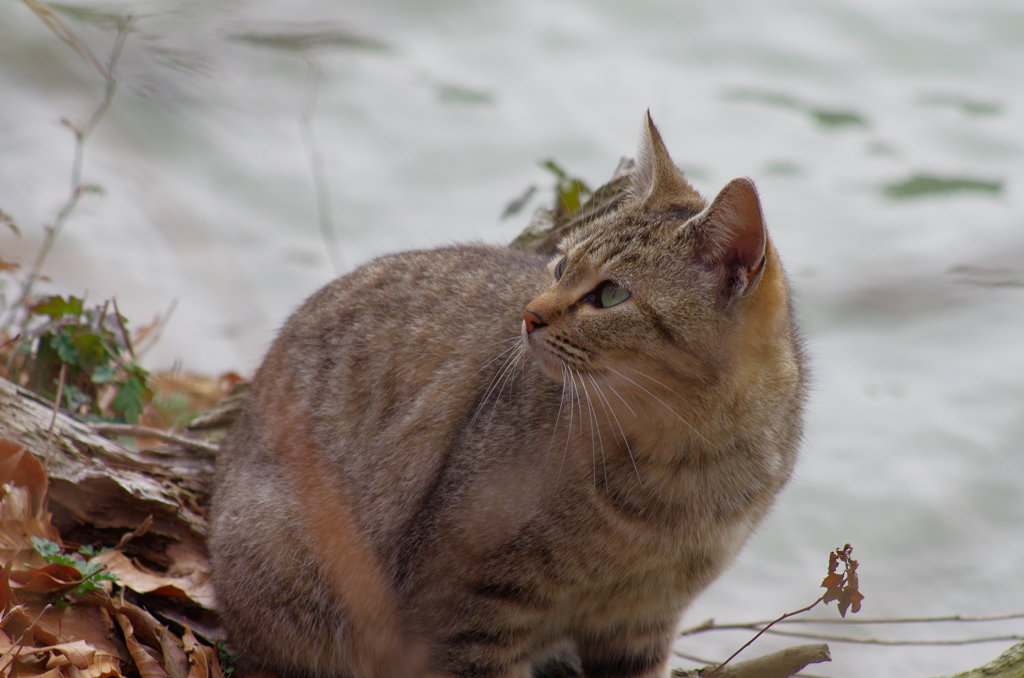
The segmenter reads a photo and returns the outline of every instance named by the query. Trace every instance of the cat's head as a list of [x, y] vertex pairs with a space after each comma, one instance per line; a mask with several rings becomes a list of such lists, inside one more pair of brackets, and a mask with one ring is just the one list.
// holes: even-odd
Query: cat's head
[[768, 238], [756, 189], [750, 179], [731, 180], [709, 204], [693, 189], [673, 163], [649, 114], [644, 125], [637, 164], [631, 178], [630, 197], [614, 212], [577, 229], [560, 242], [558, 253], [549, 264], [550, 287], [525, 308], [522, 337], [546, 372], [555, 380], [576, 382], [598, 377], [629, 391], [665, 392], [657, 383], [677, 393], [689, 385], [697, 392], [704, 386], [725, 378], [744, 360], [756, 360], [757, 345], [778, 332], [787, 315], [788, 301], [781, 267]]

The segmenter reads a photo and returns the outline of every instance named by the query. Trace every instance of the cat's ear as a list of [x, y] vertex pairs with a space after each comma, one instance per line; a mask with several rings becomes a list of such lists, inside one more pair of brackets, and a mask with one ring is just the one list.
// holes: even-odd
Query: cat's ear
[[705, 204], [698, 192], [691, 186], [674, 164], [648, 111], [646, 115], [638, 151], [637, 163], [631, 178], [631, 191], [634, 200], [640, 202], [648, 209], [655, 211], [675, 209], [686, 209], [697, 213], [704, 208]]
[[757, 283], [765, 263], [767, 235], [760, 203], [756, 189], [752, 181], [746, 178], [735, 178], [722, 189], [708, 208], [685, 227], [687, 237], [695, 246], [695, 253], [704, 263], [723, 272], [722, 298], [726, 304], [736, 297], [749, 293]]

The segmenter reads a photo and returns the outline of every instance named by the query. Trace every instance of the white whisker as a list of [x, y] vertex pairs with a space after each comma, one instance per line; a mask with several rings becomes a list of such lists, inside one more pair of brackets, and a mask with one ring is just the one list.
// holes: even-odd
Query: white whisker
[[[606, 414], [606, 419], [610, 411], [610, 413], [620, 433], [641, 487], [643, 487], [643, 482], [641, 477], [629, 444], [625, 434], [614, 410], [604, 394], [603, 391], [593, 375], [589, 375], [593, 386], [603, 402], [602, 406]], [[613, 392], [616, 389], [612, 388]]]
[[[627, 365], [620, 365], [618, 366], [629, 370], [654, 382], [675, 395], [679, 395], [677, 392], [656, 378], [648, 374]], [[703, 383], [706, 385], [706, 382], [698, 375], [694, 375]]]
[[[485, 369], [494, 362], [511, 351], [515, 351], [516, 347], [515, 345], [506, 349], [488, 361], [479, 369], [473, 374], [478, 374]], [[503, 341], [498, 343], [504, 343]]]
[[[593, 445], [595, 430], [597, 436], [597, 440], [600, 446], [606, 489], [608, 484], [607, 471], [607, 465], [601, 432], [597, 419], [597, 415], [581, 372], [577, 371], [581, 385], [587, 398], [588, 410], [590, 414], [592, 445]], [[596, 484], [596, 450], [594, 455], [595, 477], [595, 486]]]
[[[563, 450], [563, 454], [558, 473], [556, 477], [556, 487], [558, 485], [562, 471], [563, 471], [569, 444], [571, 438], [572, 420], [573, 411], [572, 402], [573, 389], [570, 386], [569, 391], [570, 398], [569, 409], [569, 421], [567, 433], [566, 443]], [[563, 376], [562, 385], [562, 400], [564, 400], [567, 383], [567, 368], [563, 362], [561, 367]], [[560, 417], [562, 406], [562, 402], [560, 401], [558, 416], [552, 434], [552, 444], [555, 435]]]
[[[481, 399], [470, 423], [473, 424], [475, 422], [497, 385], [503, 381], [503, 377], [510, 368], [510, 364], [514, 365], [515, 359], [523, 353], [515, 353], [516, 346], [502, 353], [502, 355], [514, 351], [505, 360], [492, 379], [484, 395]], [[517, 346], [522, 346], [522, 343]]]
[[633, 384], [642, 390], [663, 405], [668, 411], [674, 415], [688, 427], [700, 438], [709, 445], [711, 444], [696, 428], [671, 407], [657, 396], [633, 380], [619, 372], [605, 363], [606, 368]]
[[[618, 398], [634, 417], [638, 417], [636, 413], [628, 404], [622, 397], [611, 383], [605, 381], [605, 385], [607, 385], [612, 391], [614, 395]], [[639, 407], [639, 403], [637, 403], [634, 396], [634, 401]]]
[[512, 354], [506, 363], [506, 367], [503, 371], [504, 376], [500, 380], [497, 394], [494, 399], [491, 412], [488, 418], [487, 429], [489, 429], [506, 384], [510, 386], [510, 398], [512, 393], [511, 389], [515, 376], [517, 368], [524, 354], [524, 349]]

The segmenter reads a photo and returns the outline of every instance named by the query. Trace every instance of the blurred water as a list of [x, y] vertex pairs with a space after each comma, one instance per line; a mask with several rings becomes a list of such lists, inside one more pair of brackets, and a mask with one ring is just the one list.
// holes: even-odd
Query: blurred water
[[[47, 265], [47, 290], [116, 298], [136, 325], [178, 300], [174, 318], [146, 364], [214, 373], [254, 368], [279, 324], [302, 299], [334, 275], [383, 252], [469, 240], [507, 242], [525, 225], [525, 218], [497, 221], [505, 204], [528, 185], [550, 183], [537, 161], [550, 157], [596, 184], [608, 178], [621, 155], [632, 155], [644, 109], [650, 108], [676, 160], [706, 195], [737, 174], [756, 179], [775, 240], [791, 273], [816, 371], [804, 455], [794, 484], [736, 565], [694, 606], [688, 621], [768, 619], [814, 600], [829, 550], [850, 541], [860, 562], [865, 616], [980, 614], [1024, 610], [1024, 227], [1024, 6], [1008, 0], [852, 0], [760, 2], [521, 0], [226, 2], [157, 1], [77, 4], [59, 14], [99, 56], [111, 49], [111, 17], [134, 13], [113, 106], [87, 147], [84, 180], [104, 186], [105, 195], [83, 199]], [[21, 238], [0, 231], [2, 257], [28, 263], [67, 192], [73, 141], [59, 120], [85, 120], [102, 98], [102, 80], [22, 3], [0, 7], [0, 207], [21, 225]], [[833, 676], [930, 676], [980, 665], [1010, 643], [949, 648], [832, 645], [834, 662], [811, 673]], [[301, 121], [305, 110], [322, 164], [340, 247], [329, 253], [320, 234], [314, 179]], [[846, 633], [890, 637], [935, 637], [1024, 633], [1024, 624], [1004, 622], [977, 626], [843, 629]], [[681, 650], [721, 660], [748, 637], [725, 633], [686, 640]], [[753, 651], [766, 651], [782, 641], [761, 640]]]

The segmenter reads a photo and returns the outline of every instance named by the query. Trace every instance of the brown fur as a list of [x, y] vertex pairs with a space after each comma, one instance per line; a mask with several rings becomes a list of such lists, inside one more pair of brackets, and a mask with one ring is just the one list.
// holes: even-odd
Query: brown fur
[[[800, 434], [804, 385], [802, 359], [781, 264], [765, 229], [754, 184], [737, 178], [708, 206], [678, 172], [648, 117], [629, 201], [567, 237], [553, 261], [501, 247], [465, 246], [393, 255], [376, 260], [319, 290], [286, 324], [254, 380], [252, 396], [219, 461], [210, 546], [221, 613], [233, 643], [252, 664], [290, 675], [360, 678], [413, 677], [428, 672], [483, 678], [527, 677], [555, 661], [570, 662], [590, 678], [664, 676], [680, 614], [735, 556], [791, 474]], [[606, 280], [630, 293], [628, 300], [604, 308], [598, 300]]]

